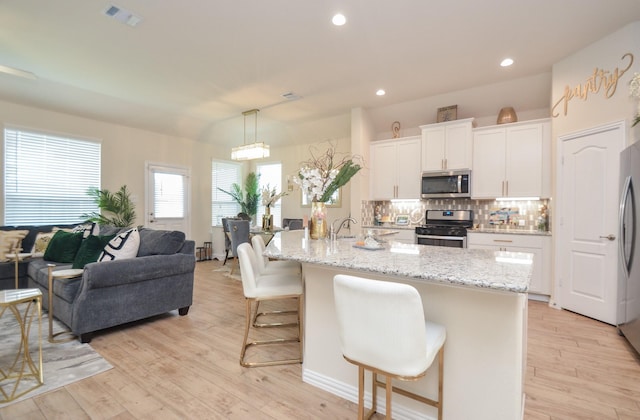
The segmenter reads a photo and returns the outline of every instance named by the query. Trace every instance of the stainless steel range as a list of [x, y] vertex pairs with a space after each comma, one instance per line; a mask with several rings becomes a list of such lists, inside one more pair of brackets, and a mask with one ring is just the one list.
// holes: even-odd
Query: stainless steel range
[[416, 240], [416, 244], [462, 248], [467, 248], [467, 229], [473, 226], [473, 210], [426, 210], [426, 224], [416, 227], [415, 232]]

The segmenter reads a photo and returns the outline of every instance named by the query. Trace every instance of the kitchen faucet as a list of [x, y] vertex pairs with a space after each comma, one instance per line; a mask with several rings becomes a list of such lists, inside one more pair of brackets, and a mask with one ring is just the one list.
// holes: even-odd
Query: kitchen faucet
[[[331, 227], [331, 238], [332, 240], [336, 239], [338, 234], [341, 229], [345, 224], [350, 222], [356, 224], [357, 224], [357, 222], [354, 218], [350, 217], [345, 218], [341, 219], [336, 219], [332, 222]], [[337, 221], [341, 221], [340, 222], [337, 229], [336, 230], [334, 226]]]

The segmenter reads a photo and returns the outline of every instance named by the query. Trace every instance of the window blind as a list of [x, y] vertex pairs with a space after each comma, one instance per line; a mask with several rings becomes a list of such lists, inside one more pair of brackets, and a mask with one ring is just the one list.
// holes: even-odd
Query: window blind
[[83, 214], [100, 211], [87, 192], [88, 188], [100, 188], [101, 160], [101, 146], [99, 142], [62, 137], [54, 135], [7, 128], [4, 131], [4, 181], [4, 225], [15, 225], [71, 224], [84, 221]]
[[156, 172], [154, 172], [154, 210], [156, 218], [184, 218], [185, 188], [184, 176], [180, 174]]
[[221, 226], [223, 217], [235, 217], [240, 211], [240, 207], [232, 197], [217, 188], [227, 191], [232, 191], [232, 184], [236, 183], [242, 186], [241, 173], [241, 165], [233, 162], [217, 161], [212, 161], [212, 226]]

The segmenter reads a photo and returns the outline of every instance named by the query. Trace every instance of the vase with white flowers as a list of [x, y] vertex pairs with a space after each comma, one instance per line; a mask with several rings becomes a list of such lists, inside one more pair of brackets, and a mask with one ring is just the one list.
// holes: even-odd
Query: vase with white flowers
[[632, 79], [630, 83], [630, 93], [632, 97], [639, 101], [638, 104], [638, 111], [633, 121], [632, 127], [640, 123], [640, 73], [634, 73], [634, 77]]
[[302, 193], [311, 199], [311, 214], [309, 230], [311, 239], [322, 239], [327, 237], [326, 204], [337, 190], [348, 183], [351, 178], [361, 169], [361, 158], [347, 155], [340, 156], [331, 142], [328, 149], [322, 153], [318, 153], [317, 149], [310, 148], [312, 158], [302, 164], [294, 182], [300, 186]]
[[287, 194], [287, 192], [283, 191], [279, 193], [276, 192], [276, 188], [270, 188], [268, 184], [267, 186], [263, 188], [261, 192], [262, 204], [265, 208], [265, 212], [262, 219], [262, 229], [268, 231], [273, 229], [273, 216], [270, 212], [271, 206], [276, 204], [278, 200]]

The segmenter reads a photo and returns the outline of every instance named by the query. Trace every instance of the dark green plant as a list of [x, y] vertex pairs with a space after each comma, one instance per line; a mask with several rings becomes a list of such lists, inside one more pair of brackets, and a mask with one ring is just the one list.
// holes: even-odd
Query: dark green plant
[[135, 210], [135, 204], [131, 201], [130, 194], [125, 184], [117, 192], [113, 193], [106, 189], [90, 188], [86, 193], [92, 197], [100, 209], [100, 213], [95, 212], [81, 215], [89, 221], [97, 223], [101, 225], [109, 225], [117, 227], [131, 227], [135, 221], [136, 217]]
[[224, 190], [218, 187], [219, 190], [231, 196], [241, 207], [241, 212], [245, 213], [251, 217], [254, 217], [257, 213], [259, 203], [261, 199], [261, 195], [259, 192], [259, 176], [254, 172], [250, 172], [245, 179], [244, 190], [242, 188], [239, 184], [235, 183], [231, 185], [231, 191]]

